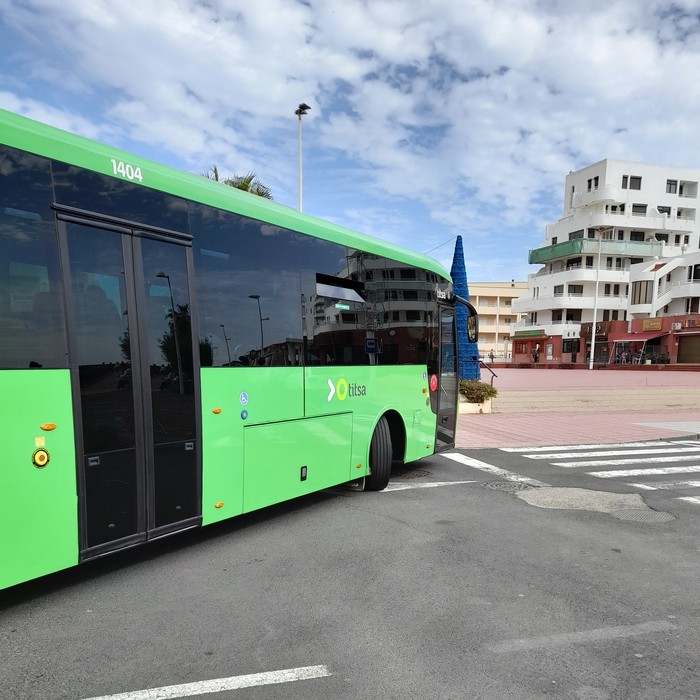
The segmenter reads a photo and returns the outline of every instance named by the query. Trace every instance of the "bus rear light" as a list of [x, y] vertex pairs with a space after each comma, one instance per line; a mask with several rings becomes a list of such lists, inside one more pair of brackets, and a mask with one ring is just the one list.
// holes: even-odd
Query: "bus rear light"
[[222, 409], [217, 407], [217, 408], [212, 409], [212, 413], [219, 415], [222, 411]]
[[224, 506], [224, 502], [218, 502], [213, 506], [217, 509], [219, 509], [223, 507]]
[[45, 423], [40, 426], [41, 430], [46, 431], [51, 431], [56, 429], [56, 424], [52, 423]]

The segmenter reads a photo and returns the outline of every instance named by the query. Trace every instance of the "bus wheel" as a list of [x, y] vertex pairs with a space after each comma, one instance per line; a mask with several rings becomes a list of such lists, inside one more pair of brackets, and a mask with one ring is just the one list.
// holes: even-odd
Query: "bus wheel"
[[370, 473], [365, 479], [365, 491], [378, 491], [384, 489], [388, 484], [391, 472], [392, 456], [392, 445], [389, 424], [385, 416], [382, 416], [377, 424], [371, 441], [369, 459]]

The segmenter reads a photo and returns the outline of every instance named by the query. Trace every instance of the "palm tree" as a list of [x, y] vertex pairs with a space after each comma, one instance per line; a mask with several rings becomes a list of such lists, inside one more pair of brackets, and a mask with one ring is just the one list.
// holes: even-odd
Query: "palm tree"
[[270, 189], [259, 180], [254, 172], [250, 172], [245, 175], [232, 175], [221, 179], [218, 167], [214, 164], [206, 172], [199, 173], [204, 177], [221, 183], [228, 186], [248, 192], [266, 199], [273, 199]]

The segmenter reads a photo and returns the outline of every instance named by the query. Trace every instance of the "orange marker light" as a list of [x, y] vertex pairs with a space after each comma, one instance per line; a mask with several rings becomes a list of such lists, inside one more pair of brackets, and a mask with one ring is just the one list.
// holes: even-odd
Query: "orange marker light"
[[427, 393], [427, 388], [424, 387], [422, 390], [422, 393], [425, 393], [423, 394]]
[[214, 408], [213, 410], [212, 408], [212, 413], [219, 415], [222, 411], [222, 409], [220, 408]]
[[362, 464], [357, 464], [356, 467], [358, 469], [362, 468]]
[[56, 424], [52, 423], [45, 423], [40, 426], [41, 430], [46, 431], [51, 431], [56, 429]]
[[224, 502], [218, 502], [215, 504], [215, 508], [219, 509], [223, 507], [224, 506]]

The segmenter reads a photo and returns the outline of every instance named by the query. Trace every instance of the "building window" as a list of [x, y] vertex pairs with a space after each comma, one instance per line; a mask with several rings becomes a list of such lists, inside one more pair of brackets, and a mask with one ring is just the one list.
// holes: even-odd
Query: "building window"
[[645, 204], [633, 204], [632, 207], [632, 211], [633, 215], [636, 214], [646, 214], [647, 210], [647, 205]]
[[624, 240], [624, 231], [622, 230], [618, 230], [617, 233], [617, 239], [620, 240]]
[[627, 189], [628, 187], [628, 177], [627, 175], [623, 175], [622, 178], [622, 185], [621, 185], [623, 189]]
[[675, 194], [677, 193], [677, 189], [678, 181], [676, 180], [667, 180], [666, 185], [666, 193]]
[[668, 234], [666, 233], [656, 233], [654, 238], [658, 241], [668, 242]]
[[563, 285], [557, 285], [555, 286], [554, 287], [554, 296], [561, 296], [563, 295], [564, 287]]
[[606, 283], [604, 286], [604, 294], [605, 296], [609, 296], [610, 295], [611, 285]]
[[582, 239], [583, 237], [583, 230], [579, 230], [569, 234], [569, 240]]
[[556, 237], [552, 237], [552, 245], [555, 245], [557, 242], [558, 238]]
[[632, 285], [631, 304], [647, 304], [651, 303], [653, 289], [652, 285], [652, 281], [648, 280], [633, 282]]
[[630, 176], [629, 181], [629, 189], [634, 190], [641, 190], [641, 186], [642, 180], [641, 176]]
[[670, 215], [671, 213], [671, 207], [667, 206], [657, 206], [657, 211], [661, 214], [665, 214]]
[[581, 296], [583, 293], [583, 285], [575, 284], [568, 284], [568, 291], [569, 295]]
[[593, 184], [595, 189], [598, 189], [599, 185], [599, 176], [595, 176], [593, 179]]
[[642, 231], [631, 231], [630, 234], [630, 241], [639, 241], [643, 242], [645, 239], [644, 232]]
[[689, 235], [684, 235], [683, 242], [684, 244], [688, 245], [689, 243]]

